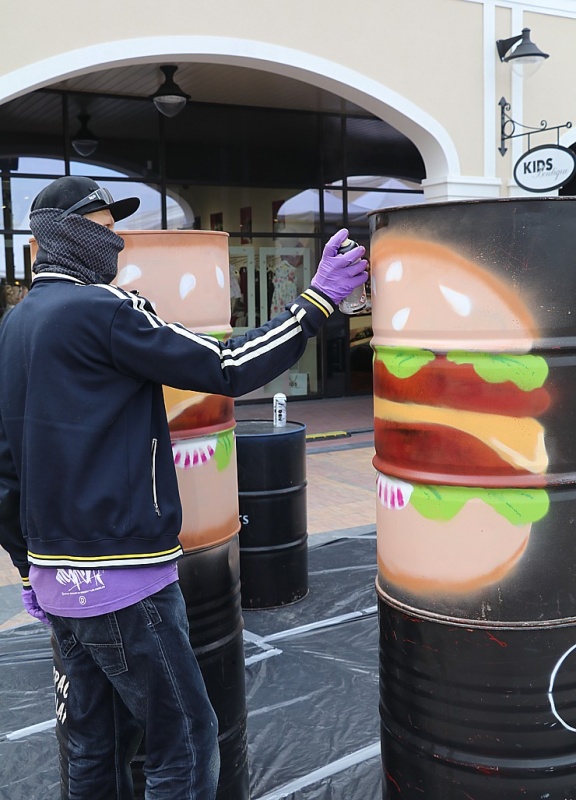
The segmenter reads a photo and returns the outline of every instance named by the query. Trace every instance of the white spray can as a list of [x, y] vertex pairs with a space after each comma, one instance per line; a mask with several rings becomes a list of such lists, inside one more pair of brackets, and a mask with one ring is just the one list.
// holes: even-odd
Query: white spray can
[[273, 398], [273, 425], [276, 427], [282, 427], [286, 426], [287, 416], [287, 404], [286, 395], [282, 393], [276, 393]]

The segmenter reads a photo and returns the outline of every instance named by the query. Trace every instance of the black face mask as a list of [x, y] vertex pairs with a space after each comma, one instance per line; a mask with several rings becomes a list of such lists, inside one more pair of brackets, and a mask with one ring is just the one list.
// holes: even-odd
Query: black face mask
[[58, 209], [39, 209], [30, 213], [30, 227], [38, 244], [38, 252], [33, 267], [34, 273], [55, 272], [69, 275], [85, 283], [110, 283], [117, 275], [118, 255], [124, 247], [124, 240], [111, 230], [80, 215], [72, 214], [62, 219], [62, 211]]

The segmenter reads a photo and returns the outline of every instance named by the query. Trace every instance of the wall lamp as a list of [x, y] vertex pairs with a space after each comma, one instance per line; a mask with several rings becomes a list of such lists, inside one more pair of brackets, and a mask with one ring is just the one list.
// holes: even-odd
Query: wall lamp
[[75, 152], [82, 157], [88, 157], [94, 153], [98, 145], [98, 140], [88, 127], [88, 123], [90, 119], [90, 114], [82, 113], [77, 116], [80, 123], [80, 127], [75, 135], [71, 140], [71, 144]]
[[501, 61], [511, 63], [512, 69], [518, 74], [528, 77], [534, 73], [549, 55], [540, 50], [530, 39], [530, 28], [524, 28], [521, 34], [507, 39], [498, 40], [496, 43], [498, 54]]
[[169, 65], [163, 65], [160, 68], [164, 75], [164, 82], [151, 97], [157, 110], [166, 117], [173, 117], [182, 111], [190, 97], [177, 84], [174, 79], [174, 75], [178, 68], [177, 66]]

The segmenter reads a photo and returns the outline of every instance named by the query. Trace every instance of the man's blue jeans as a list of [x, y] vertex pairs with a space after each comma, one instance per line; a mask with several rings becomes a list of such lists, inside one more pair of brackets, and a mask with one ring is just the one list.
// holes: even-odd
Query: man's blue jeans
[[217, 719], [207, 695], [203, 679], [188, 638], [188, 624], [184, 601], [178, 584], [174, 583], [152, 596], [122, 610], [89, 618], [67, 618], [50, 616], [69, 684], [66, 702], [66, 723], [68, 738], [68, 774], [69, 800], [131, 800], [133, 794], [130, 764], [144, 731], [145, 754], [146, 800], [215, 800], [219, 769]]

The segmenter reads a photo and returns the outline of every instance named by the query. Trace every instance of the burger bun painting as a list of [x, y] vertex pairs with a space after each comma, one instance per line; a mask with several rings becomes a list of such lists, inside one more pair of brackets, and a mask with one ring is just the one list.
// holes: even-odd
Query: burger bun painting
[[147, 298], [160, 316], [167, 322], [178, 322], [198, 332], [220, 334], [225, 331], [230, 332], [230, 294], [228, 252], [228, 234], [223, 232], [198, 231], [127, 231], [120, 233], [125, 243], [125, 249], [120, 253], [118, 273], [114, 283], [124, 289], [137, 292]]
[[466, 489], [462, 487], [412, 484], [377, 473], [378, 566], [380, 575], [385, 581], [402, 586], [412, 593], [472, 593], [505, 577], [521, 558], [527, 546], [533, 522], [545, 517], [549, 507], [546, 490], [513, 489]]
[[[132, 231], [121, 233], [126, 245], [120, 256], [116, 285], [145, 297], [165, 322], [178, 322], [195, 332], [206, 333], [224, 339], [230, 335], [230, 295], [228, 253], [228, 236], [225, 232], [202, 231]], [[183, 514], [180, 541], [185, 551], [220, 544], [235, 535], [239, 529], [237, 478], [234, 433], [234, 401], [228, 397], [164, 386], [164, 397]]]
[[379, 587], [392, 593], [400, 589], [417, 596], [469, 594], [501, 581], [514, 570], [526, 550], [533, 525], [548, 514], [546, 431], [540, 419], [550, 406], [547, 360], [532, 351], [539, 332], [529, 308], [514, 287], [494, 272], [445, 244], [376, 230], [371, 247], [373, 314], [375, 445], [376, 454]]

